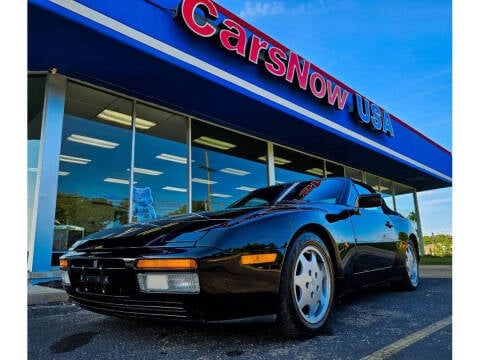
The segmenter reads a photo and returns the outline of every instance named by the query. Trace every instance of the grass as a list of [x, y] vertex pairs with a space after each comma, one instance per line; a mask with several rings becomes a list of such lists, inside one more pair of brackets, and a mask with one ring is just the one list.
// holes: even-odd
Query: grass
[[427, 255], [423, 256], [421, 256], [420, 261], [420, 265], [452, 265], [452, 256], [446, 256], [442, 257]]

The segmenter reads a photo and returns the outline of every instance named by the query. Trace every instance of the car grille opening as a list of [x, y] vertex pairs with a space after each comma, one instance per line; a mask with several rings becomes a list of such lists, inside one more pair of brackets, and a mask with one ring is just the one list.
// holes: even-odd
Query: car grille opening
[[145, 318], [185, 319], [198, 317], [186, 309], [182, 297], [163, 297], [159, 299], [157, 295], [139, 293], [137, 287], [136, 272], [132, 266], [127, 266], [123, 259], [80, 258], [70, 260], [69, 274], [71, 284], [67, 289], [71, 299], [87, 310], [109, 315]]

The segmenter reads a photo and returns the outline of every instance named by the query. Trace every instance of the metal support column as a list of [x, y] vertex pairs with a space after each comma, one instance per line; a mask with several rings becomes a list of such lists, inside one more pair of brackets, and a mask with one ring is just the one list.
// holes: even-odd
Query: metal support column
[[418, 203], [417, 194], [416, 190], [414, 190], [413, 195], [414, 199], [414, 203], [416, 215], [417, 233], [419, 241], [419, 249], [420, 255], [424, 256], [424, 251], [423, 234], [421, 225], [419, 208]]
[[267, 142], [267, 177], [268, 185], [275, 185], [275, 171], [274, 156], [274, 152], [273, 143], [269, 142]]
[[32, 242], [29, 246], [28, 271], [35, 272], [46, 272], [52, 270], [51, 261], [53, 242], [58, 179], [59, 162], [61, 147], [65, 99], [67, 80], [64, 76], [57, 74], [47, 74], [40, 141], [36, 188], [32, 218]]

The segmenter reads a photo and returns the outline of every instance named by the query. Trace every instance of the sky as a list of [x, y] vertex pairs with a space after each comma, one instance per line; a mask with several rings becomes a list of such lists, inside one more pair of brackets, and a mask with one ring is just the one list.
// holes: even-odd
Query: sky
[[[231, 0], [217, 0], [218, 3], [282, 44], [382, 107], [448, 150], [452, 152], [452, 2], [443, 0], [402, 0], [394, 1], [372, 0], [340, 0], [336, 1], [320, 0], [247, 1]], [[452, 234], [452, 187], [417, 193], [423, 234]]]

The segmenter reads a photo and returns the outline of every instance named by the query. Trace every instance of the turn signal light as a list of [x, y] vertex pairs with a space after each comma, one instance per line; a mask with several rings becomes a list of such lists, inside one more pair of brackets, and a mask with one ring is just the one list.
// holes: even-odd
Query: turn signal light
[[186, 269], [191, 270], [197, 268], [197, 264], [196, 260], [192, 259], [138, 259], [135, 266], [139, 269]]
[[256, 264], [271, 263], [275, 262], [277, 258], [277, 253], [266, 253], [266, 254], [244, 255], [241, 256], [241, 264], [244, 265], [251, 265]]
[[67, 268], [68, 266], [68, 260], [66, 259], [60, 259], [60, 263], [59, 264], [60, 268]]

